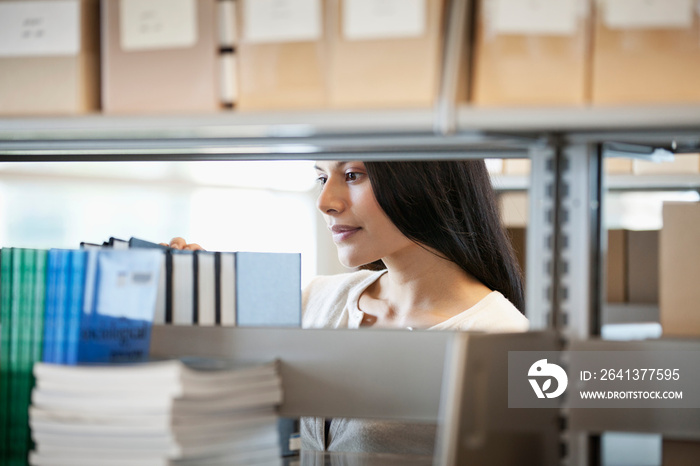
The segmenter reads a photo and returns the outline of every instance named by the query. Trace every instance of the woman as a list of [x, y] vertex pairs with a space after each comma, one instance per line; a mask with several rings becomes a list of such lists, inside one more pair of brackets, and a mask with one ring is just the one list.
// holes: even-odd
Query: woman
[[[341, 263], [346, 266], [365, 270], [314, 279], [303, 291], [303, 327], [308, 328], [348, 328], [371, 327], [499, 332], [527, 331], [528, 321], [521, 312], [523, 303], [521, 275], [509, 241], [501, 224], [490, 179], [482, 160], [463, 161], [395, 162], [318, 161], [316, 168], [321, 189], [317, 203], [333, 236]], [[432, 455], [435, 436], [435, 425], [344, 419], [302, 418], [302, 448], [316, 450], [382, 452]], [[180, 238], [172, 246], [189, 247]]]

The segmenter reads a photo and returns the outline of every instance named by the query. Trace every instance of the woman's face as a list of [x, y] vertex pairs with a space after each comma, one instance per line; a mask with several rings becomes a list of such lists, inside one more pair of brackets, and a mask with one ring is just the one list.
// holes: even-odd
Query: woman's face
[[405, 249], [416, 245], [402, 234], [380, 207], [374, 195], [370, 181], [363, 163], [358, 161], [320, 161], [315, 164], [321, 189], [317, 202], [317, 207], [323, 214], [337, 248], [340, 262], [347, 267], [357, 267], [397, 253]]

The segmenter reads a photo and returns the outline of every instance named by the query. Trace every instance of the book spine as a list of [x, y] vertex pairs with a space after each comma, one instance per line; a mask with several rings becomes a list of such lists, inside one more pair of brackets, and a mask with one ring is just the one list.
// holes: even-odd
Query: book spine
[[32, 318], [35, 298], [34, 287], [36, 280], [36, 257], [37, 251], [33, 249], [21, 249], [20, 253], [22, 260], [22, 275], [20, 285], [19, 316], [17, 323], [19, 327], [18, 364], [16, 373], [18, 398], [12, 400], [16, 408], [15, 424], [17, 449], [16, 459], [26, 458], [29, 450], [30, 438], [28, 412], [31, 394], [32, 349], [31, 340], [33, 332], [33, 322]]
[[165, 297], [164, 324], [173, 324], [173, 257], [172, 250], [167, 250], [165, 257]]
[[167, 251], [163, 251], [160, 267], [158, 290], [158, 294], [156, 302], [156, 306], [153, 323], [156, 324], [166, 324], [166, 310], [167, 278], [168, 280], [166, 262], [169, 255]]
[[211, 252], [203, 251], [195, 251], [195, 258], [197, 262], [197, 274], [196, 278], [197, 286], [197, 315], [198, 319], [197, 324], [202, 325], [211, 326], [216, 325], [216, 292], [217, 294], [216, 285], [217, 280], [216, 271], [216, 254]]
[[196, 325], [200, 324], [200, 281], [204, 277], [200, 277], [200, 254], [196, 250], [192, 255], [192, 323]]
[[[44, 250], [37, 250], [35, 256], [34, 297], [32, 313], [31, 338], [31, 351], [30, 355], [32, 370], [35, 363], [42, 360], [43, 341], [44, 331], [44, 319], [46, 298], [47, 270], [47, 263], [48, 251]], [[33, 373], [30, 373], [29, 390], [29, 398], [31, 398], [31, 392], [35, 385], [35, 379]], [[34, 446], [30, 437], [29, 442], [29, 449], [32, 450]]]
[[70, 250], [58, 250], [59, 256], [57, 276], [54, 337], [53, 342], [53, 359], [51, 362], [61, 364], [65, 362], [66, 322], [69, 296], [70, 276]]
[[71, 266], [66, 326], [65, 363], [73, 365], [78, 362], [80, 322], [83, 311], [83, 301], [87, 254], [81, 250], [75, 250], [70, 252], [71, 260]]
[[220, 324], [223, 326], [235, 326], [237, 321], [236, 314], [236, 284], [235, 269], [236, 253], [230, 252], [222, 252], [220, 255], [221, 268], [219, 277], [221, 294], [220, 300], [221, 302], [221, 313]]
[[47, 273], [47, 259], [48, 251], [44, 250], [37, 250], [35, 255], [34, 294], [32, 313], [32, 324], [31, 347], [30, 357], [33, 365], [36, 362], [42, 360], [43, 341], [44, 329], [44, 319], [46, 303]]
[[19, 415], [21, 394], [20, 379], [18, 375], [20, 367], [20, 331], [22, 300], [23, 282], [25, 278], [24, 269], [24, 258], [21, 248], [12, 248], [13, 257], [12, 264], [12, 301], [11, 306], [10, 329], [9, 368], [9, 379], [9, 419], [8, 452], [10, 461], [15, 460], [19, 454], [20, 443], [18, 419]]
[[85, 337], [86, 333], [92, 328], [96, 306], [97, 284], [97, 263], [100, 250], [92, 250], [87, 252], [85, 262], [85, 272], [83, 280], [84, 284], [83, 288], [82, 307], [79, 322], [79, 331], [77, 347], [77, 361], [83, 361], [89, 359], [89, 340]]
[[58, 297], [57, 292], [60, 268], [60, 250], [52, 249], [48, 251], [45, 307], [44, 320], [44, 332], [42, 354], [42, 361], [50, 363], [55, 361], [55, 356], [54, 352], [56, 325], [57, 301]]
[[12, 295], [12, 286], [13, 258], [12, 249], [3, 247], [0, 253], [0, 367], [0, 461], [4, 464], [7, 457], [8, 449], [9, 419], [9, 406], [10, 402], [9, 389], [9, 365], [11, 317]]
[[196, 284], [194, 280], [194, 255], [192, 251], [175, 251], [171, 251], [172, 261], [172, 304], [173, 306], [172, 323], [182, 325], [191, 325], [195, 323], [194, 319], [194, 301], [193, 297]]
[[216, 252], [214, 257], [215, 277], [215, 314], [214, 318], [216, 326], [221, 325], [222, 310], [221, 307], [222, 303], [221, 262], [221, 252]]

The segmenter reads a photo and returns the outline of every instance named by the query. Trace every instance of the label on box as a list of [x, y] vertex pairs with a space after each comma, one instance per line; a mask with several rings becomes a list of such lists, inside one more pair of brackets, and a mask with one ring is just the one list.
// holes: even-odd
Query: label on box
[[605, 25], [611, 29], [683, 29], [692, 27], [694, 16], [694, 0], [605, 0], [603, 12]]
[[188, 48], [194, 46], [197, 40], [197, 7], [196, 0], [120, 0], [120, 28], [121, 48], [126, 51], [137, 51], [182, 48]]
[[72, 0], [64, 1], [22, 1], [0, 2], [0, 57], [37, 56], [68, 56], [77, 55], [80, 49], [80, 2]]
[[577, 30], [577, 23], [582, 10], [579, 0], [493, 0], [488, 11], [490, 28], [493, 34], [542, 35], [574, 35]]
[[344, 0], [342, 13], [343, 37], [349, 40], [363, 40], [417, 37], [424, 35], [426, 28], [426, 0]]
[[246, 0], [243, 5], [244, 37], [247, 42], [254, 43], [297, 42], [320, 40], [322, 34], [322, 22], [321, 5], [319, 0]]

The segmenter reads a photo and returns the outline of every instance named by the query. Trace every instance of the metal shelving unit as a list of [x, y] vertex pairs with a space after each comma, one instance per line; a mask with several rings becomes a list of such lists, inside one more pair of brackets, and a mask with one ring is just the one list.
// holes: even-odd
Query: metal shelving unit
[[[181, 160], [266, 160], [359, 158], [368, 160], [447, 159], [498, 157], [530, 157], [533, 166], [530, 177], [502, 178], [505, 189], [529, 189], [527, 312], [534, 329], [555, 329], [563, 339], [564, 349], [581, 342], [596, 341], [602, 325], [601, 271], [602, 267], [601, 207], [603, 202], [602, 159], [607, 150], [644, 158], [657, 149], [685, 152], [698, 151], [700, 138], [700, 106], [608, 109], [583, 108], [535, 109], [481, 109], [465, 106], [456, 108], [454, 132], [439, 132], [440, 109], [401, 111], [259, 113], [198, 116], [152, 116], [130, 117], [94, 116], [58, 118], [0, 119], [0, 162], [26, 161]], [[590, 453], [586, 425], [602, 429], [609, 417], [576, 419], [576, 429], [563, 429], [561, 438], [568, 446], [562, 464], [588, 464]], [[700, 177], [618, 177], [607, 180], [611, 189], [698, 189]], [[622, 428], [640, 431], [664, 430], [669, 422], [648, 416]], [[670, 433], [698, 439], [700, 430], [691, 420], [692, 430], [681, 424]], [[563, 419], [569, 419], [571, 412], [562, 411]], [[609, 428], [620, 428], [619, 423], [611, 422]]]
[[[601, 214], [603, 199], [602, 159], [606, 152], [645, 158], [658, 149], [680, 152], [700, 152], [700, 105], [551, 108], [479, 108], [455, 103], [460, 60], [468, 55], [463, 46], [469, 12], [467, 0], [450, 1], [439, 96], [433, 109], [400, 110], [233, 113], [181, 116], [115, 116], [97, 115], [45, 118], [0, 118], [0, 162], [39, 161], [136, 161], [340, 159], [386, 160], [530, 157], [533, 165], [529, 178], [504, 179], [505, 189], [529, 189], [527, 312], [534, 329], [554, 329], [562, 340], [563, 348], [595, 349], [601, 326], [601, 294], [602, 256]], [[609, 416], [577, 416], [565, 410], [561, 413], [562, 439], [567, 445], [561, 464], [586, 465], [591, 459], [587, 433], [616, 428], [651, 432], [673, 425], [672, 434], [700, 440], [698, 417], [675, 420], [667, 417], [639, 416], [630, 424]], [[625, 177], [610, 177], [608, 187], [615, 189], [699, 189], [699, 176], [648, 179]], [[664, 347], [697, 346], [697, 342], [677, 344], [669, 340]], [[616, 343], [615, 348], [631, 349], [635, 344]]]

